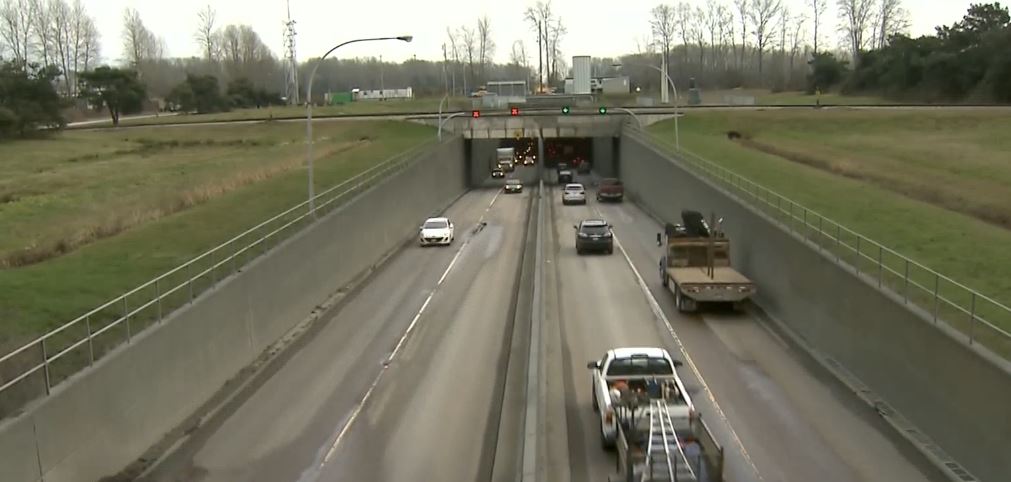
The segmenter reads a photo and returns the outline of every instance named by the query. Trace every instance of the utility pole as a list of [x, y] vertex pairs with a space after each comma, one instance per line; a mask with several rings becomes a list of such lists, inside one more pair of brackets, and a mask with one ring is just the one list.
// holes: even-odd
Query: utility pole
[[284, 23], [285, 27], [284, 31], [285, 51], [285, 94], [290, 105], [295, 105], [299, 104], [299, 91], [297, 74], [298, 66], [296, 56], [296, 42], [295, 21], [291, 18], [290, 7], [290, 0], [286, 1], [287, 11], [287, 19]]

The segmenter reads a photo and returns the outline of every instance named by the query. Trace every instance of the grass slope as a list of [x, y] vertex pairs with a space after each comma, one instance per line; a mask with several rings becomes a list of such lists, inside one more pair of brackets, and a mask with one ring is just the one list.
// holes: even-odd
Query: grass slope
[[[952, 110], [904, 112], [827, 110], [807, 112], [787, 111], [743, 112], [691, 112], [681, 122], [682, 143], [686, 148], [822, 214], [921, 263], [1008, 305], [1011, 300], [1011, 279], [1006, 276], [1011, 266], [1011, 230], [958, 210], [960, 206], [987, 206], [1001, 213], [1010, 209], [1011, 164], [1006, 157], [1010, 141], [997, 133], [1009, 129], [1007, 112]], [[742, 142], [729, 140], [726, 134], [732, 130], [786, 153], [788, 157], [809, 156], [817, 163], [801, 163]], [[672, 123], [666, 121], [649, 129], [666, 146], [671, 148]], [[1006, 330], [1011, 330], [1011, 320], [983, 306], [980, 311]], [[910, 193], [911, 188], [937, 193], [935, 199]], [[954, 288], [942, 286], [941, 290], [956, 297]], [[933, 280], [919, 279], [929, 287]], [[968, 305], [968, 298], [956, 299]]]
[[[302, 126], [283, 124], [231, 126], [154, 128], [65, 133], [50, 140], [0, 144], [0, 158], [11, 161], [0, 164], [0, 192], [16, 192], [11, 201], [0, 205], [0, 224], [13, 227], [0, 233], [0, 245], [8, 250], [53, 238], [70, 238], [108, 220], [124, 229], [107, 237], [94, 237], [73, 250], [36, 263], [0, 271], [0, 352], [61, 324], [223, 242], [263, 220], [304, 200], [306, 193]], [[321, 123], [317, 128], [316, 185], [323, 190], [429, 138], [432, 129], [419, 125], [389, 122]]]

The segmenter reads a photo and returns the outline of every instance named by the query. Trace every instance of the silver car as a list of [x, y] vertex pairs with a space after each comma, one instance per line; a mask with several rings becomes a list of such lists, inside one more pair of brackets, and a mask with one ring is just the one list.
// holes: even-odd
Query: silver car
[[562, 202], [564, 205], [573, 204], [586, 204], [586, 200], [585, 189], [583, 185], [578, 183], [569, 183], [571, 184], [566, 184], [562, 192]]

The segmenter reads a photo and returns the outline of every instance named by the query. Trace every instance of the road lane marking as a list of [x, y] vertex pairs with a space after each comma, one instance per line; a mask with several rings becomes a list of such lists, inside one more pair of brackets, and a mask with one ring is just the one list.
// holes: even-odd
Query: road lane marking
[[[727, 417], [719, 405], [697, 367], [687, 352], [662, 309], [625, 249], [620, 242], [617, 235], [612, 232], [614, 243], [637, 279], [638, 285], [646, 297], [648, 303], [655, 316], [663, 322], [685, 360], [701, 384], [708, 398], [729, 430], [736, 444], [759, 480], [764, 480]], [[598, 215], [603, 216], [595, 206], [593, 209]]]
[[[466, 247], [473, 238], [469, 237], [464, 240], [451, 261], [413, 318], [408, 327], [398, 341], [390, 355], [384, 362], [382, 367], [363, 397], [359, 400], [341, 429], [332, 443], [323, 459], [319, 464], [313, 478], [318, 477], [320, 469], [331, 459], [345, 436], [358, 417], [389, 367], [413, 330], [438, 290], [454, 267]], [[482, 223], [501, 193], [499, 190], [494, 196], [479, 219], [478, 224]]]

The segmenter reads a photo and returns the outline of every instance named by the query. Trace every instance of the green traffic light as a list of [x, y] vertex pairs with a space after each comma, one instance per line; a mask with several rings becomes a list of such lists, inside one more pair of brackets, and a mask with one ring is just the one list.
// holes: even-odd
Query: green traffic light
[[602, 115], [606, 114], [607, 113], [607, 109], [605, 106], [601, 106], [598, 110], [598, 112]]
[[562, 112], [564, 115], [568, 115], [570, 112], [570, 107], [568, 106], [563, 106], [562, 108]]

